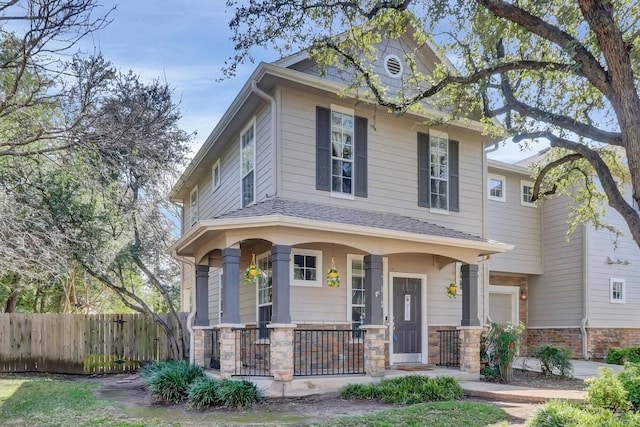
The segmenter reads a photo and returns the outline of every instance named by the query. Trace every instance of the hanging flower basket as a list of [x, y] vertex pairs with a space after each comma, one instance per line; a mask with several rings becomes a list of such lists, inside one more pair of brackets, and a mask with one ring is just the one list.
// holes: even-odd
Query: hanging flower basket
[[328, 287], [339, 287], [340, 285], [340, 278], [338, 270], [335, 267], [335, 260], [336, 259], [332, 258], [332, 267], [328, 270], [326, 279]]
[[454, 283], [450, 283], [446, 288], [447, 292], [447, 296], [451, 299], [455, 299], [457, 294], [457, 287]]
[[245, 283], [254, 283], [258, 276], [262, 275], [262, 270], [257, 266], [255, 254], [252, 254], [252, 260], [249, 266], [246, 268], [245, 273]]

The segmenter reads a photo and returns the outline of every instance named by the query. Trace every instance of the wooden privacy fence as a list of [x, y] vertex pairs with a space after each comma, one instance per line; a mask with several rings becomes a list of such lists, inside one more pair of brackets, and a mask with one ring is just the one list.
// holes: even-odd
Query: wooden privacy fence
[[[81, 374], [122, 372], [136, 369], [142, 364], [155, 360], [166, 360], [173, 357], [170, 339], [161, 327], [149, 316], [141, 314], [12, 314], [0, 314], [0, 372], [29, 372], [33, 371], [54, 373]], [[174, 318], [167, 314], [158, 315], [167, 323], [177, 336], [178, 327]], [[179, 314], [185, 336], [187, 336], [186, 323], [187, 312]]]

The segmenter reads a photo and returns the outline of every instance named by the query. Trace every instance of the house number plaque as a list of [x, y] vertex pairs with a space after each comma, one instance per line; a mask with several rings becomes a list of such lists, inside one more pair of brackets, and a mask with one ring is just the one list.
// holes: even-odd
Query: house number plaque
[[411, 295], [406, 294], [404, 297], [404, 306], [405, 304], [404, 311], [404, 321], [410, 321], [411, 319]]

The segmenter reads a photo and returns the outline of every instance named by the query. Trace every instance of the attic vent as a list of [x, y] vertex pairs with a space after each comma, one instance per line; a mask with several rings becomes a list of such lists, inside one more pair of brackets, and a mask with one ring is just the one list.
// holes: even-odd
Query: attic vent
[[384, 61], [385, 69], [387, 73], [391, 77], [396, 78], [400, 77], [403, 71], [402, 62], [401, 64], [400, 58], [395, 55], [387, 55]]

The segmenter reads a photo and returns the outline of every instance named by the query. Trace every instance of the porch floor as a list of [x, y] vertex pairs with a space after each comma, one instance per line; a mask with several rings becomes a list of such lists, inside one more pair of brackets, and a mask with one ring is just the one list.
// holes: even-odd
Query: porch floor
[[[386, 369], [384, 377], [371, 377], [364, 375], [338, 375], [316, 376], [296, 376], [291, 382], [276, 381], [269, 377], [239, 376], [233, 377], [250, 380], [256, 384], [265, 397], [295, 397], [329, 393], [337, 393], [340, 388], [348, 384], [361, 384], [376, 383], [386, 378], [393, 378], [411, 375], [420, 375], [432, 377], [447, 376], [455, 377], [460, 381], [479, 381], [479, 373], [471, 373], [463, 372], [456, 368], [437, 367], [427, 370], [403, 370], [392, 367]], [[219, 378], [219, 370], [206, 369], [205, 374], [212, 378]], [[406, 364], [401, 367], [406, 368]]]

